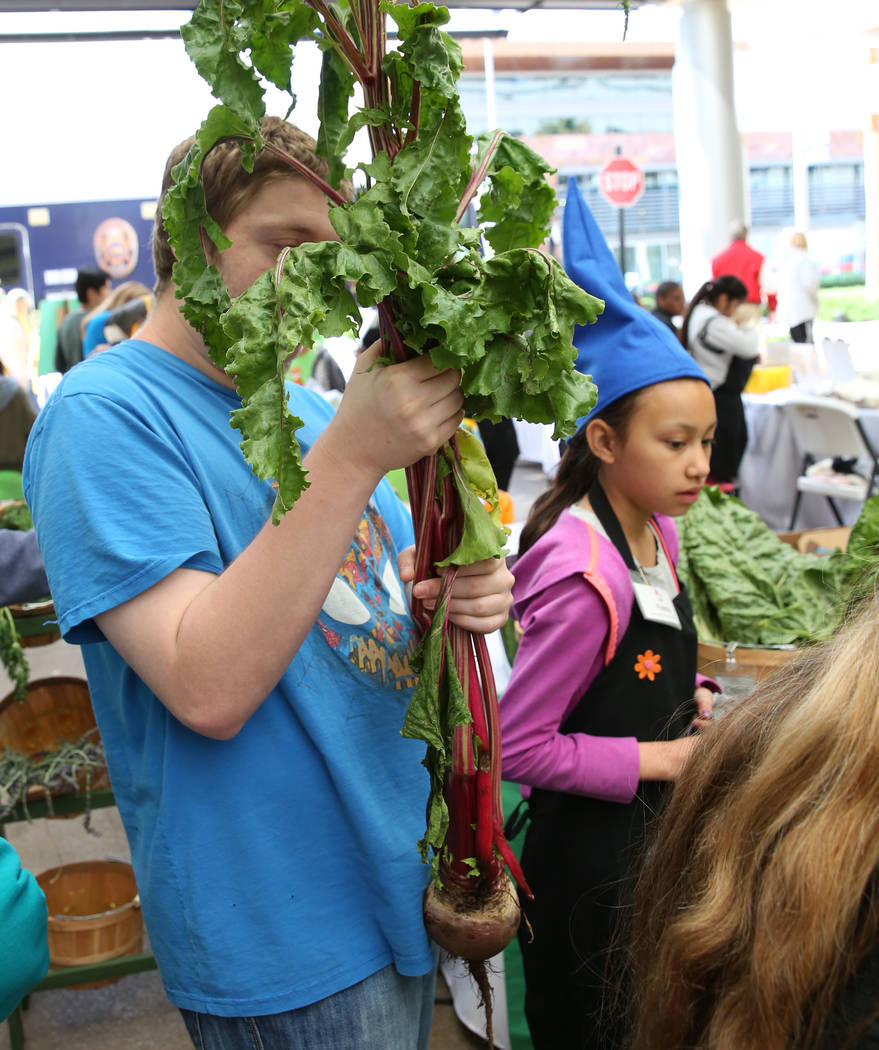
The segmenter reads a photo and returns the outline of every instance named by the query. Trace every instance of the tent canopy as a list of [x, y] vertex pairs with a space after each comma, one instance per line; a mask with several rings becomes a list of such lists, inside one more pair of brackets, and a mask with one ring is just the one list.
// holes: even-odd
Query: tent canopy
[[[99, 11], [190, 10], [197, 6], [197, 0], [0, 0], [0, 13], [52, 11], [56, 12]], [[461, 0], [445, 0], [444, 6], [477, 9], [509, 9], [523, 11], [534, 9], [587, 9], [606, 10], [622, 8], [622, 0]], [[647, 0], [629, 0], [630, 11], [642, 6]]]

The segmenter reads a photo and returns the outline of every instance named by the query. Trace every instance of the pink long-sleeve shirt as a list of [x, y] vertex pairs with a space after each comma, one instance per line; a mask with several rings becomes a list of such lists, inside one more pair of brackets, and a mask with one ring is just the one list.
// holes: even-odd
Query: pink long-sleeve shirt
[[[639, 780], [638, 741], [633, 737], [605, 737], [580, 733], [564, 734], [559, 730], [605, 664], [609, 662], [629, 623], [634, 596], [628, 571], [614, 545], [583, 520], [565, 510], [552, 528], [514, 564], [514, 614], [523, 629], [510, 680], [500, 702], [504, 778], [526, 786], [591, 796], [622, 803], [632, 800]], [[676, 563], [679, 547], [673, 520], [658, 515], [657, 519], [672, 561]], [[716, 689], [715, 683], [698, 674], [693, 687], [703, 684]]]

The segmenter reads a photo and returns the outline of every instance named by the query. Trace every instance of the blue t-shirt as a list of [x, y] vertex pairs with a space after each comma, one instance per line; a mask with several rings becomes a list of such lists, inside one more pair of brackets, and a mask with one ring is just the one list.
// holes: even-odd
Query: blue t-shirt
[[[396, 568], [397, 552], [412, 542], [411, 518], [385, 481], [369, 504], [319, 618], [279, 683], [234, 739], [219, 742], [187, 729], [168, 711], [104, 638], [92, 618], [138, 594], [181, 566], [219, 573], [249, 544], [268, 517], [274, 494], [270, 483], [259, 481], [244, 460], [228, 416], [241, 399], [170, 353], [140, 340], [129, 340], [68, 372], [33, 427], [25, 464], [25, 485], [63, 634], [82, 649], [117, 804], [128, 834], [148, 932], [169, 998], [177, 1006], [228, 1016], [281, 1012], [317, 1001], [393, 963], [403, 975], [425, 974], [434, 963], [420, 914], [427, 873], [418, 856], [428, 786], [422, 744], [399, 735], [411, 689], [414, 634]], [[326, 402], [312, 391], [290, 386], [290, 409], [306, 422], [297, 437], [306, 452], [333, 414]]]
[[110, 311], [104, 310], [97, 314], [87, 323], [83, 337], [82, 344], [82, 354], [83, 358], [87, 357], [95, 348], [105, 342], [104, 331], [104, 327], [110, 315]]

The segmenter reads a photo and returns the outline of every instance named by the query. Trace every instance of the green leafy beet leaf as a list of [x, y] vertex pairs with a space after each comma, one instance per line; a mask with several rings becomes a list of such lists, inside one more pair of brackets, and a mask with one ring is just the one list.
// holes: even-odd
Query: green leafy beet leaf
[[[273, 480], [278, 486], [271, 518], [276, 525], [308, 485], [296, 433], [304, 424], [288, 410], [285, 377], [286, 360], [289, 354], [278, 334], [278, 311], [271, 290], [274, 284], [274, 274], [266, 272], [234, 302], [224, 317], [224, 332], [229, 344], [227, 372], [234, 377], [243, 405], [232, 413], [231, 422], [244, 436], [240, 446], [254, 473], [262, 480]], [[271, 359], [262, 351], [267, 342], [276, 349]]]
[[433, 123], [423, 123], [419, 134], [414, 141], [399, 152], [392, 167], [391, 183], [399, 195], [401, 210], [417, 218], [426, 217], [452, 222], [468, 177], [471, 138], [466, 133], [463, 115], [458, 104], [450, 104]]
[[344, 154], [357, 128], [348, 129], [349, 101], [354, 92], [354, 76], [345, 59], [334, 48], [328, 47], [323, 52], [318, 104], [319, 127], [316, 153], [327, 161], [329, 168], [328, 183], [338, 189], [348, 174], [344, 161]]
[[286, 3], [281, 9], [271, 3], [263, 5], [263, 11], [255, 4], [247, 4], [253, 20], [249, 43], [253, 65], [266, 79], [291, 96], [291, 110], [297, 101], [292, 89], [291, 79], [293, 59], [292, 46], [299, 41], [314, 38], [320, 20], [314, 9], [304, 2]]
[[[478, 214], [479, 222], [492, 224], [486, 232], [486, 238], [497, 253], [516, 248], [538, 247], [546, 240], [556, 201], [554, 192], [546, 180], [546, 175], [554, 171], [543, 159], [523, 143], [507, 135], [503, 135], [497, 145], [486, 172], [490, 182], [490, 191], [481, 198]], [[486, 133], [478, 139], [478, 153], [481, 161], [495, 133]]]
[[462, 49], [453, 38], [438, 28], [449, 21], [448, 10], [426, 3], [411, 6], [404, 4], [383, 2], [382, 7], [397, 23], [401, 40], [399, 51], [406, 61], [407, 71], [413, 80], [417, 79], [425, 91], [434, 93], [438, 98], [451, 101], [457, 98], [457, 81], [463, 69]]
[[210, 151], [220, 142], [229, 138], [249, 140], [243, 144], [243, 164], [261, 140], [258, 125], [251, 124], [222, 106], [215, 106], [203, 123], [187, 156], [173, 171], [174, 183], [165, 195], [163, 206], [163, 220], [176, 260], [172, 271], [177, 297], [183, 300], [183, 313], [189, 323], [203, 335], [214, 363], [223, 368], [227, 346], [220, 317], [229, 306], [229, 297], [218, 271], [206, 262], [202, 240], [203, 232], [220, 252], [232, 244], [208, 212], [200, 176], [202, 163]]
[[[459, 457], [457, 461], [451, 446], [444, 446], [443, 452], [451, 469], [451, 475], [464, 511], [464, 526], [460, 544], [444, 559], [437, 562], [437, 566], [465, 565], [489, 558], [498, 557], [504, 552], [507, 532], [500, 520], [499, 500], [497, 483], [481, 442], [472, 434], [459, 429], [456, 439]], [[491, 509], [486, 509], [485, 502], [490, 503]]]
[[431, 850], [438, 854], [444, 843], [449, 821], [449, 814], [443, 791], [446, 774], [452, 765], [449, 750], [455, 727], [468, 724], [472, 719], [451, 654], [446, 651], [446, 636], [444, 630], [449, 599], [447, 595], [436, 607], [430, 627], [423, 637], [413, 660], [413, 667], [418, 674], [418, 681], [409, 704], [401, 733], [404, 737], [422, 740], [427, 744], [427, 752], [423, 763], [430, 773], [431, 786], [425, 837], [418, 843], [422, 858], [427, 862]]
[[257, 6], [240, 0], [203, 0], [196, 8], [190, 21], [180, 29], [188, 53], [199, 73], [210, 85], [213, 94], [231, 110], [258, 122], [265, 112], [262, 87], [254, 70], [242, 60], [241, 53], [249, 48], [252, 22], [244, 12]]

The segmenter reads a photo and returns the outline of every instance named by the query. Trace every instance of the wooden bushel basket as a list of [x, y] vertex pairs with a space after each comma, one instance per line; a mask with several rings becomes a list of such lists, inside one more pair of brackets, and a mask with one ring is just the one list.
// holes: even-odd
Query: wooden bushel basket
[[750, 648], [744, 645], [715, 643], [699, 641], [697, 653], [697, 671], [714, 680], [721, 686], [723, 693], [715, 702], [715, 713], [721, 715], [726, 704], [733, 704], [747, 697], [760, 681], [787, 665], [799, 655], [802, 650], [792, 649]]
[[47, 645], [60, 639], [61, 635], [56, 622], [57, 616], [52, 600], [47, 601], [9, 606], [21, 646], [26, 648]]
[[[132, 865], [122, 861], [106, 860], [70, 863], [46, 870], [35, 877], [45, 893], [49, 912], [48, 933], [51, 967], [59, 967], [96, 963], [122, 956], [139, 953], [142, 949], [144, 927]], [[71, 986], [78, 988], [97, 988], [121, 979], [117, 977]]]
[[740, 645], [730, 646], [718, 643], [700, 641], [698, 642], [697, 665], [698, 672], [712, 677], [716, 674], [738, 675], [751, 677], [754, 681], [760, 681], [779, 668], [788, 664], [800, 654], [798, 649], [771, 649], [751, 648]]
[[[61, 740], [78, 741], [88, 730], [97, 729], [87, 682], [82, 678], [60, 676], [32, 681], [27, 684], [27, 701], [19, 702], [11, 691], [0, 703], [0, 750], [7, 748], [34, 757], [57, 749]], [[110, 786], [105, 767], [93, 771], [91, 788], [96, 789]], [[45, 793], [34, 787], [28, 797], [39, 798]], [[86, 789], [85, 776], [80, 775], [80, 790]]]

